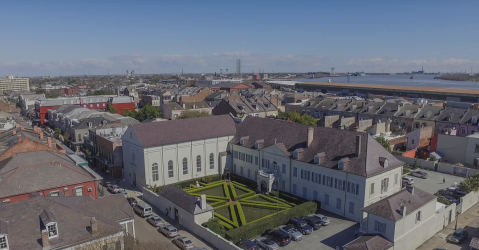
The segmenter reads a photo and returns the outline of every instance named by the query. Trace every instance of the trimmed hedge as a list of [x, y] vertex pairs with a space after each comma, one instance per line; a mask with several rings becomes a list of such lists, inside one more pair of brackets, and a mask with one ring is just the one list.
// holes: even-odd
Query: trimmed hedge
[[[292, 194], [282, 191], [281, 190], [279, 197], [279, 198], [291, 203], [298, 205], [303, 203], [308, 202], [308, 200], [304, 198], [296, 196]], [[269, 194], [269, 196], [277, 197], [277, 191], [271, 191]]]
[[288, 209], [292, 208], [290, 206], [280, 205], [270, 204], [272, 203], [264, 204], [253, 203], [245, 202], [240, 202], [243, 204], [252, 207], [262, 208], [271, 209], [273, 210], [277, 208], [280, 209]]
[[224, 226], [227, 230], [230, 230], [234, 228], [233, 226], [225, 222], [220, 220], [219, 223]]
[[256, 194], [256, 192], [250, 189], [246, 186], [242, 185], [239, 185], [236, 183], [232, 184], [230, 184], [230, 186], [233, 185], [235, 189], [236, 188], [237, 188], [243, 191], [247, 192], [247, 193], [236, 197], [236, 200], [240, 200], [254, 195]]
[[231, 225], [232, 227], [234, 226], [239, 227], [237, 226], [236, 226], [234, 222], [223, 216], [215, 212], [214, 213], [215, 217], [226, 223]]
[[[208, 198], [220, 200], [225, 200], [229, 201], [229, 198], [227, 197], [211, 196], [213, 195], [206, 195], [207, 201], [208, 199]], [[202, 194], [192, 193], [190, 194], [197, 197], [199, 197], [197, 198], [201, 197]]]
[[221, 206], [227, 203], [229, 201], [217, 201], [219, 202], [210, 203], [209, 205], [214, 208], [217, 209], [217, 207]]
[[[201, 182], [203, 177], [200, 178], [197, 178], [182, 182], [176, 183], [173, 185], [175, 186], [182, 189], [189, 187], [190, 187], [190, 184], [196, 184], [196, 181]], [[223, 179], [222, 178], [221, 175], [215, 174], [217, 175], [210, 175], [211, 178], [212, 176], [212, 182], [218, 181]]]
[[230, 230], [225, 233], [225, 238], [229, 240], [236, 244], [238, 244], [241, 239], [249, 239], [253, 238], [258, 235], [262, 234], [265, 230], [275, 228], [288, 222], [290, 218], [295, 217], [302, 217], [312, 213], [316, 211], [317, 204], [313, 202], [306, 202], [300, 205], [299, 205], [287, 210], [280, 212], [280, 216], [269, 215], [235, 229]]
[[236, 227], [239, 227], [238, 217], [237, 219], [235, 208], [233, 204], [231, 203], [230, 202], [229, 207], [230, 211], [232, 219], [233, 219], [233, 222]]
[[226, 185], [230, 188], [228, 189], [231, 190], [232, 196], [233, 194], [232, 200], [237, 200], [237, 196], [235, 188], [233, 184], [231, 182], [230, 185]]
[[295, 206], [295, 204], [294, 203], [290, 203], [285, 201], [281, 199], [279, 199], [275, 197], [273, 198], [260, 194], [259, 196], [264, 199], [273, 203], [279, 203], [292, 207], [290, 206]]
[[227, 182], [223, 182], [223, 190], [225, 194], [229, 201], [230, 200], [231, 200], [229, 189], [227, 184], [225, 183]]
[[249, 187], [251, 189], [256, 190], [257, 186], [257, 182], [253, 181], [249, 179], [235, 174], [231, 174], [231, 181], [238, 182], [245, 186]]
[[240, 202], [237, 202], [236, 204], [236, 208], [237, 208], [241, 223], [241, 225], [245, 225], [247, 224], [246, 221], [244, 213], [241, 206]]
[[216, 184], [206, 186], [204, 187], [199, 188], [191, 189], [186, 190], [187, 193], [192, 193], [192, 192], [196, 193], [200, 192], [204, 190], [207, 190], [212, 188], [217, 187], [222, 185], [222, 183], [214, 183]]

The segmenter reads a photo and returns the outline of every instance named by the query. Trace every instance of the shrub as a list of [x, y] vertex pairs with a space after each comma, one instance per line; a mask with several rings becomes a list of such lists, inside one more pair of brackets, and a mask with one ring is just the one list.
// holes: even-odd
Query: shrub
[[224, 237], [225, 231], [226, 231], [224, 226], [218, 218], [214, 218], [214, 217], [207, 220], [209, 221], [205, 223], [202, 225], [208, 228], [212, 231], [221, 236]]
[[244, 213], [241, 206], [240, 202], [237, 202], [236, 204], [236, 208], [237, 208], [241, 223], [243, 226], [246, 225], [246, 221]]
[[216, 209], [217, 207], [223, 205], [227, 203], [227, 201], [216, 201], [218, 202], [210, 203], [210, 207], [211, 206]]
[[[190, 184], [195, 184], [196, 186], [196, 181], [201, 182], [204, 177], [202, 178], [197, 178], [182, 182], [176, 183], [175, 186], [182, 189], [186, 188], [190, 186]], [[217, 181], [222, 180], [221, 175], [210, 175], [205, 177], [211, 177], [212, 180], [210, 181]]]
[[[281, 191], [279, 195], [279, 198], [291, 203], [298, 205], [304, 203], [309, 201], [301, 197], [296, 196], [292, 194]], [[270, 196], [277, 197], [277, 191], [271, 191], [269, 194]]]
[[216, 187], [223, 185], [221, 184], [223, 183], [217, 183], [213, 185], [208, 185], [204, 187], [194, 189], [190, 189], [185, 192], [189, 193], [198, 193], [204, 190], [210, 189]]
[[249, 223], [241, 227], [227, 231], [225, 234], [225, 238], [232, 241], [233, 243], [238, 244], [241, 239], [249, 239], [253, 238], [258, 235], [262, 234], [265, 230], [274, 228], [287, 223], [291, 217], [302, 217], [312, 213], [316, 211], [317, 207], [316, 203], [312, 202], [306, 202], [300, 205], [299, 205], [287, 210], [281, 211], [278, 215], [274, 214], [267, 216], [255, 221]]
[[227, 184], [225, 183], [227, 182], [223, 182], [223, 189], [225, 194], [229, 201], [230, 200], [231, 200], [229, 189]]
[[231, 178], [232, 181], [242, 183], [243, 185], [248, 187], [254, 190], [256, 190], [257, 186], [257, 182], [251, 180], [241, 176], [234, 174], [233, 175], [232, 173]]
[[207, 184], [207, 183], [211, 182], [213, 178], [210, 176], [206, 176], [201, 179], [202, 182]]
[[237, 197], [239, 196], [237, 196], [235, 188], [233, 184], [231, 182], [230, 185], [228, 185], [224, 184], [229, 188], [230, 191], [231, 189], [232, 196], [233, 194], [232, 200], [238, 200]]
[[239, 224], [238, 219], [236, 215], [237, 214], [235, 210], [235, 206], [231, 203], [229, 205], [231, 216], [233, 220], [233, 222], [236, 227], [239, 227]]
[[246, 186], [241, 184], [235, 183], [231, 183], [230, 186], [234, 185], [234, 188], [237, 188], [243, 191], [247, 192], [248, 193], [238, 196], [236, 196], [236, 191], [235, 193], [236, 199], [234, 200], [240, 200], [248, 197], [253, 196], [257, 193], [256, 192], [250, 189]]
[[274, 209], [278, 208], [283, 209], [287, 209], [291, 208], [291, 206], [280, 203], [276, 204], [278, 203], [262, 202], [256, 202], [258, 201], [251, 202], [245, 201], [241, 201], [242, 204], [247, 205], [252, 207], [265, 208], [269, 208]]

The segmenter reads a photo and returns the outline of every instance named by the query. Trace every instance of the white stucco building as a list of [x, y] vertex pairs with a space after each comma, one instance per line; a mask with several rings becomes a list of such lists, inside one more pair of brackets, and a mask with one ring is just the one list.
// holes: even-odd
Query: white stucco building
[[[259, 174], [268, 178], [274, 178], [272, 188], [282, 190], [310, 200], [316, 200], [321, 202], [321, 208], [356, 221], [362, 221], [365, 215], [360, 209], [397, 192], [401, 189], [401, 175], [403, 162], [398, 160], [367, 134], [363, 133], [318, 127], [311, 127], [290, 122], [248, 116], [237, 128], [236, 136], [230, 141], [230, 149], [232, 156], [231, 171], [236, 174], [256, 181]], [[261, 188], [270, 189], [265, 180]]]
[[137, 186], [155, 185], [159, 186], [171, 184], [210, 175], [223, 173], [226, 161], [228, 143], [233, 137], [236, 131], [233, 119], [229, 115], [215, 116], [168, 121], [155, 123], [144, 123], [131, 125], [122, 136], [123, 146], [123, 155], [124, 171], [123, 175], [127, 182]]

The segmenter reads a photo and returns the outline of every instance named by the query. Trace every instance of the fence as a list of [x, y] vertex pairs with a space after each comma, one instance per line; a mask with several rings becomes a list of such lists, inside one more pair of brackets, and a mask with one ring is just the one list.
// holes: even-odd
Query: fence
[[462, 213], [466, 211], [473, 206], [479, 201], [479, 192], [471, 192], [469, 193], [463, 197], [461, 197], [460, 202], [461, 207], [457, 209], [459, 213]]
[[413, 166], [415, 163], [421, 168], [432, 170], [434, 170], [435, 164], [435, 162], [433, 161], [429, 161], [421, 159], [405, 157], [403, 156], [396, 156], [396, 158], [406, 163], [411, 166]]
[[195, 224], [192, 229], [189, 229], [192, 231], [197, 235], [218, 249], [223, 250], [239, 250], [242, 249], [238, 247], [232, 243], [233, 242], [228, 241], [219, 235], [204, 227], [196, 223]]

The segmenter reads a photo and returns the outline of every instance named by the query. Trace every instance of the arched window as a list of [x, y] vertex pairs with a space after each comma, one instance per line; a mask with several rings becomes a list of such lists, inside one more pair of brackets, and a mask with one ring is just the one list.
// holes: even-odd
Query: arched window
[[174, 177], [173, 165], [173, 161], [169, 160], [171, 161], [168, 161], [168, 178], [170, 178]]
[[210, 153], [209, 157], [210, 169], [214, 169], [214, 154], [212, 153]]
[[199, 154], [196, 158], [197, 172], [201, 172], [201, 157]]
[[159, 177], [158, 169], [158, 165], [157, 163], [153, 163], [152, 166], [152, 180], [154, 181], [158, 181]]
[[183, 161], [183, 175], [187, 175], [188, 173], [188, 167], [187, 158], [184, 158]]

